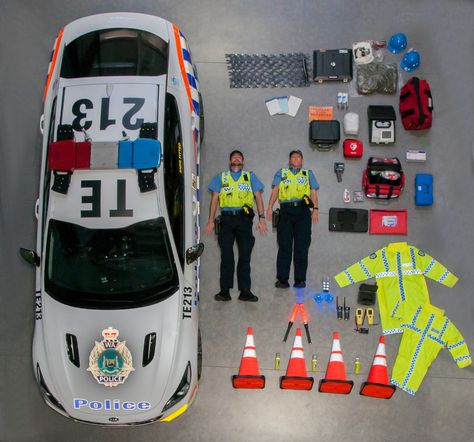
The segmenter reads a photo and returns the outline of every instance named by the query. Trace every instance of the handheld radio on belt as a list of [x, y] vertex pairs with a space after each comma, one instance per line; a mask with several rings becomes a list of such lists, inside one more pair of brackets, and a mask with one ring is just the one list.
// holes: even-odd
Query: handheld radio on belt
[[305, 195], [304, 194], [303, 199], [304, 204], [310, 208], [313, 208], [314, 206], [314, 204], [310, 197], [307, 195]]

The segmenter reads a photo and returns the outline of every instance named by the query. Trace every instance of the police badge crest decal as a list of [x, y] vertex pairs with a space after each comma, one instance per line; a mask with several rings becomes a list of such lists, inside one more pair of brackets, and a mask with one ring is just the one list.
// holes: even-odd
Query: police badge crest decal
[[89, 356], [89, 366], [86, 371], [90, 371], [99, 384], [109, 387], [114, 387], [124, 383], [130, 374], [134, 369], [132, 365], [132, 354], [126, 346], [126, 341], [118, 341], [119, 330], [109, 327], [102, 331], [103, 340], [100, 342], [96, 342]]

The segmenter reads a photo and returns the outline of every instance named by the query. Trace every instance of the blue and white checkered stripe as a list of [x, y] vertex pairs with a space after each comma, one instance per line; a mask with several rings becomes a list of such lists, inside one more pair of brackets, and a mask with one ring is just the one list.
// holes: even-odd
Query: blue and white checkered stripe
[[449, 271], [445, 271], [440, 277], [437, 281], [437, 282], [442, 283], [446, 278], [449, 274], [450, 273]]
[[180, 31], [180, 40], [184, 62], [184, 65], [188, 80], [190, 88], [193, 107], [193, 111], [194, 111], [196, 115], [199, 115], [199, 84], [198, 80], [197, 73], [192, 62], [191, 55], [189, 50], [185, 39], [182, 33]]
[[411, 376], [412, 375], [418, 358], [423, 344], [426, 338], [426, 336], [434, 320], [435, 316], [434, 314], [431, 314], [427, 325], [423, 331], [422, 335], [417, 345], [413, 358], [412, 358], [408, 372], [406, 375], [402, 385], [400, 388], [404, 389], [409, 381]]
[[464, 344], [465, 344], [465, 340], [462, 340], [454, 344], [447, 346], [447, 349], [450, 350], [451, 350], [460, 346]]
[[411, 325], [414, 327], [416, 326], [416, 322], [420, 313], [423, 307], [419, 306], [416, 311], [413, 317]]
[[399, 289], [402, 302], [406, 300], [404, 288], [403, 279], [403, 273], [401, 263], [401, 254], [397, 252], [396, 257], [397, 265], [398, 279]]
[[457, 363], [461, 361], [467, 360], [471, 360], [471, 356], [469, 355], [465, 355], [467, 356], [461, 356], [457, 358], [456, 358], [453, 360]]
[[344, 273], [348, 279], [350, 283], [351, 284], [355, 284], [355, 281], [347, 270], [345, 270]]
[[411, 324], [406, 324], [406, 323], [401, 325], [401, 328], [404, 329], [404, 328], [409, 329], [418, 333], [420, 333], [422, 332], [421, 329], [418, 328]]
[[378, 280], [378, 278], [391, 277], [397, 276], [397, 272], [380, 272], [375, 274], [375, 276]]
[[385, 268], [385, 272], [389, 272], [389, 264], [387, 258], [385, 249], [383, 249], [381, 253], [383, 262]]
[[405, 270], [402, 272], [404, 276], [405, 275], [413, 275], [422, 274], [421, 270], [417, 269], [413, 269], [415, 270]]
[[423, 271], [423, 275], [427, 275], [432, 268], [436, 263], [436, 260], [434, 259], [432, 259], [428, 266], [426, 268], [424, 272]]
[[372, 275], [362, 261], [360, 261], [358, 262], [361, 268], [365, 274], [369, 279], [372, 278]]
[[398, 300], [390, 316], [393, 318], [396, 312], [397, 311], [400, 304], [400, 300], [399, 302]]
[[450, 321], [448, 320], [450, 319], [446, 318], [441, 331], [439, 335], [440, 338], [442, 338], [448, 326]]
[[392, 329], [387, 329], [382, 331], [383, 335], [388, 335], [400, 333], [403, 333], [403, 329], [401, 328], [394, 328]]
[[428, 338], [429, 338], [438, 343], [443, 347], [447, 346], [446, 345], [446, 342], [442, 340], [437, 337], [430, 334], [428, 334]]
[[416, 393], [415, 391], [411, 389], [406, 387], [407, 386], [402, 386], [399, 382], [394, 379], [391, 379], [390, 383], [398, 387], [404, 391], [412, 395], [415, 395]]
[[416, 259], [415, 252], [413, 248], [410, 248], [410, 254], [412, 262], [412, 266], [414, 270], [415, 269], [417, 268], [416, 263]]

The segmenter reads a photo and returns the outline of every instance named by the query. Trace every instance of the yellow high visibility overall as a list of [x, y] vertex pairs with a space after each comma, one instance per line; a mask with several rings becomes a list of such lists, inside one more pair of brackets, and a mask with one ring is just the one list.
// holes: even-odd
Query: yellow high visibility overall
[[402, 321], [401, 327], [403, 332], [398, 355], [393, 368], [391, 383], [412, 395], [416, 393], [429, 367], [443, 347], [448, 349], [460, 369], [472, 364], [470, 353], [462, 335], [450, 320], [444, 315], [444, 311], [431, 305], [426, 305], [417, 308], [414, 314]]

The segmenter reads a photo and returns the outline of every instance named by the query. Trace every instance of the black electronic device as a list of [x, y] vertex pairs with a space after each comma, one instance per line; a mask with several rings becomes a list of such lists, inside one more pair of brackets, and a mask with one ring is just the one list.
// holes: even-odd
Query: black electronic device
[[347, 82], [351, 80], [353, 76], [352, 57], [352, 49], [320, 49], [313, 52], [313, 78], [315, 82], [323, 83], [325, 81], [340, 81]]
[[342, 162], [335, 162], [334, 165], [334, 171], [336, 175], [337, 179], [337, 182], [342, 182], [342, 175], [345, 169], [345, 164]]

